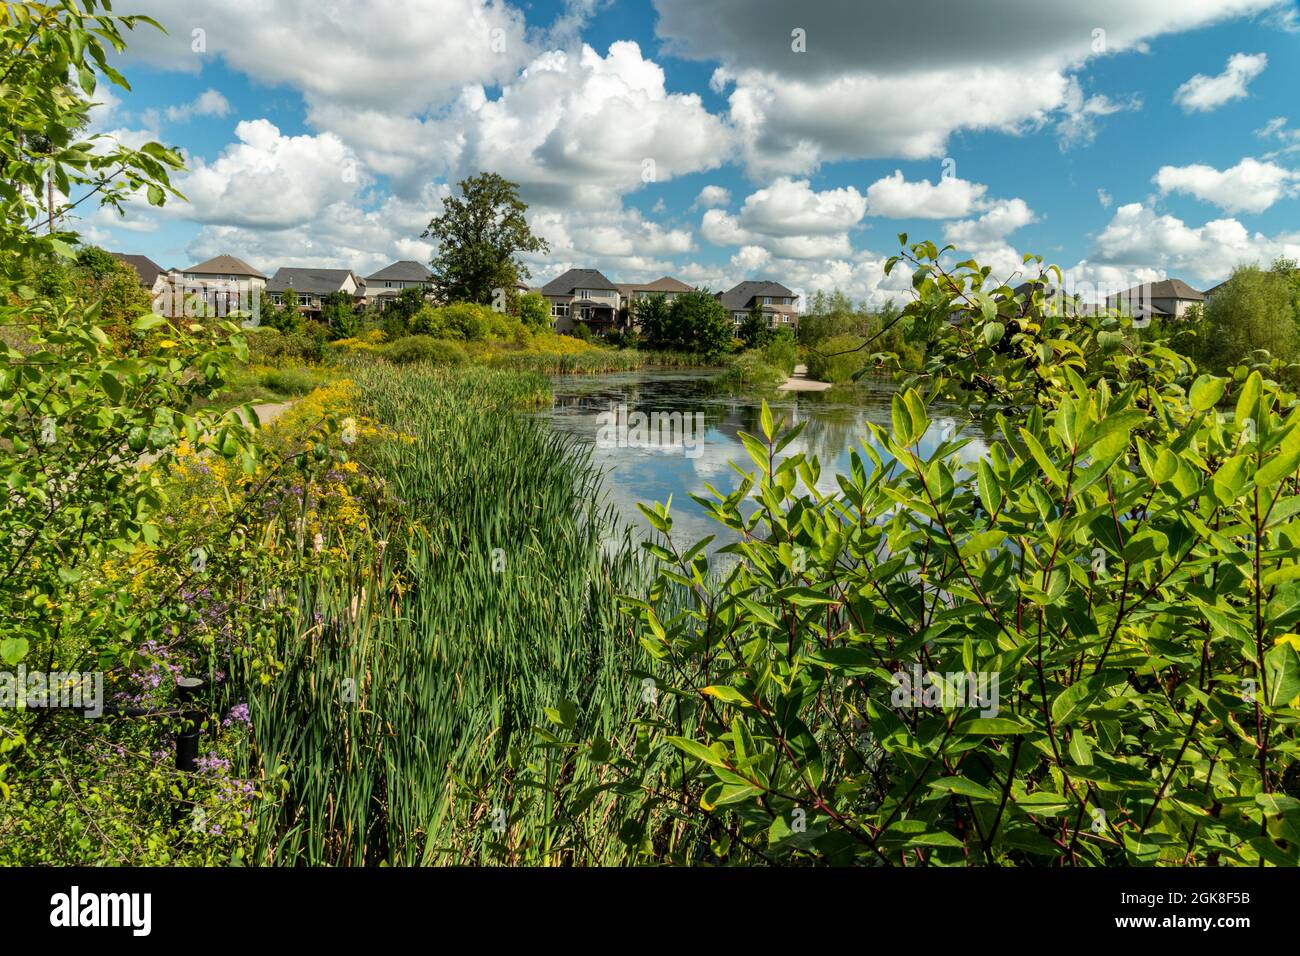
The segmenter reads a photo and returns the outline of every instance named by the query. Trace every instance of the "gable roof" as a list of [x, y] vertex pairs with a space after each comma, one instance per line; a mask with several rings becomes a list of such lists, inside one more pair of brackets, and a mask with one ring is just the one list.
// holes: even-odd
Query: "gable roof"
[[572, 294], [577, 288], [618, 291], [618, 287], [611, 283], [599, 270], [589, 269], [575, 269], [568, 270], [542, 287], [542, 293], [546, 295], [559, 296]]
[[795, 293], [780, 283], [770, 280], [751, 280], [742, 282], [725, 292], [717, 294], [725, 309], [734, 311], [748, 308], [751, 301], [755, 296], [794, 297]]
[[1144, 295], [1148, 299], [1171, 299], [1195, 301], [1204, 301], [1205, 295], [1179, 279], [1167, 279], [1144, 285], [1136, 286], [1116, 295], [1107, 296], [1107, 302], [1117, 298], [1131, 300], [1136, 300]]
[[1040, 278], [1021, 283], [1013, 289], [1013, 295], [1018, 296], [1030, 295], [1034, 290], [1041, 289], [1046, 298], [1050, 298], [1056, 293], [1056, 289], [1048, 283], [1045, 279]]
[[113, 252], [111, 255], [129, 265], [135, 270], [142, 285], [147, 288], [152, 288], [160, 274], [166, 271], [146, 256], [142, 255]]
[[432, 276], [431, 271], [421, 263], [411, 260], [398, 260], [365, 278], [366, 284], [375, 281], [428, 281]]
[[266, 276], [243, 261], [233, 256], [222, 254], [183, 270], [186, 273], [245, 276], [266, 279]]
[[641, 283], [616, 283], [619, 293], [625, 297], [629, 297], [635, 292], [668, 293], [682, 293], [692, 291], [691, 286], [673, 277], [664, 276], [651, 282]]
[[282, 292], [291, 286], [297, 292], [325, 295], [334, 292], [340, 291], [345, 280], [350, 276], [359, 288], [360, 282], [351, 269], [326, 269], [281, 267], [267, 283], [267, 292]]

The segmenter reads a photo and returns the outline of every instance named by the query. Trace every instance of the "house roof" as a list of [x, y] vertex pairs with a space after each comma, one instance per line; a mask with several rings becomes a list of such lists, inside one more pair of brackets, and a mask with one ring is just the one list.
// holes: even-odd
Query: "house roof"
[[1012, 290], [1015, 296], [1029, 295], [1036, 289], [1041, 289], [1045, 297], [1050, 298], [1056, 293], [1055, 288], [1048, 284], [1046, 280], [1042, 278], [1023, 282]]
[[742, 282], [725, 292], [717, 294], [724, 307], [729, 310], [739, 310], [748, 308], [752, 299], [757, 296], [768, 296], [791, 297], [795, 295], [793, 291], [779, 283], [771, 280], [751, 280]]
[[131, 266], [136, 271], [142, 285], [147, 288], [152, 288], [159, 275], [166, 271], [146, 256], [137, 254], [127, 254], [114, 251], [111, 255]]
[[187, 268], [183, 272], [201, 274], [245, 276], [266, 279], [266, 276], [243, 261], [236, 257], [223, 254]]
[[691, 286], [675, 278], [668, 276], [664, 276], [651, 282], [641, 283], [616, 283], [619, 293], [625, 297], [631, 296], [634, 292], [669, 293], [682, 293], [692, 291]]
[[600, 272], [593, 269], [570, 269], [565, 272], [542, 287], [542, 293], [546, 295], [559, 296], [572, 294], [577, 288], [619, 291], [617, 287]]
[[344, 282], [349, 276], [359, 285], [356, 275], [349, 269], [326, 269], [281, 267], [267, 283], [267, 292], [282, 292], [291, 286], [296, 292], [325, 295], [340, 290]]
[[1144, 296], [1148, 299], [1173, 299], [1193, 301], [1202, 301], [1206, 296], [1180, 279], [1167, 279], [1144, 285], [1136, 286], [1121, 293], [1117, 296], [1108, 296], [1108, 301], [1118, 298], [1134, 300]]
[[432, 275], [431, 271], [421, 263], [411, 260], [398, 260], [364, 279], [367, 284], [374, 281], [428, 281]]
[[1222, 289], [1228, 284], [1228, 280], [1225, 280], [1203, 291], [1203, 295], [1208, 298]]

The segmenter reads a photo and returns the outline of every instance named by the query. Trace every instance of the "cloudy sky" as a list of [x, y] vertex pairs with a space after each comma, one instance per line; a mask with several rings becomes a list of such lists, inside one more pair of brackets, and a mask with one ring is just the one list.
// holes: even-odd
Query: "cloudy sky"
[[78, 224], [85, 238], [178, 268], [226, 251], [270, 272], [281, 265], [349, 266], [364, 275], [398, 258], [427, 261], [431, 250], [419, 234], [458, 179], [486, 170], [519, 182], [534, 230], [550, 241], [551, 253], [530, 262], [535, 283], [572, 266], [598, 267], [616, 282], [669, 274], [716, 290], [746, 278], [774, 278], [800, 290], [837, 289], [877, 304], [907, 288], [906, 275], [882, 276], [898, 232], [952, 244], [1009, 278], [1030, 251], [1068, 270], [1079, 286], [1122, 287], [1168, 274], [1204, 287], [1223, 278], [1236, 263], [1300, 256], [1300, 17], [1295, 0], [981, 0], [534, 0], [120, 0], [118, 12], [150, 13], [169, 33], [138, 29], [121, 64], [133, 91], [100, 89], [95, 129], [134, 144], [154, 138], [183, 150], [189, 169], [175, 181], [189, 202], [92, 214]]

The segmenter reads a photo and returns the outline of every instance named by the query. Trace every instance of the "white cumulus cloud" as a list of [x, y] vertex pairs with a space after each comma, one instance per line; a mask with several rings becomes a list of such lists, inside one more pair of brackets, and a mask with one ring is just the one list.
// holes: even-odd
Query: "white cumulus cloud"
[[1238, 53], [1230, 57], [1223, 72], [1217, 75], [1197, 74], [1178, 87], [1174, 95], [1174, 101], [1186, 112], [1201, 112], [1214, 110], [1228, 102], [1246, 97], [1248, 84], [1262, 73], [1267, 66], [1268, 59], [1265, 53], [1253, 54]]
[[1300, 174], [1271, 162], [1263, 162], [1247, 157], [1229, 169], [1219, 170], [1203, 163], [1184, 166], [1162, 166], [1153, 179], [1162, 194], [1183, 193], [1211, 203], [1230, 213], [1262, 212], [1284, 197], [1295, 195], [1300, 184]]
[[987, 191], [987, 186], [951, 176], [941, 177], [936, 185], [927, 180], [907, 181], [901, 171], [897, 170], [892, 175], [878, 180], [870, 185], [867, 191], [868, 207], [871, 215], [889, 218], [945, 219], [966, 216], [981, 203]]

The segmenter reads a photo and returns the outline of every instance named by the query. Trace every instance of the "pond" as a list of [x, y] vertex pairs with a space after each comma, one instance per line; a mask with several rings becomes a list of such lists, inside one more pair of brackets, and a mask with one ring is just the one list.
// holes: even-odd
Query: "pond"
[[[593, 460], [604, 474], [604, 503], [612, 506], [622, 520], [645, 533], [650, 530], [636, 503], [666, 502], [671, 495], [675, 542], [683, 549], [706, 535], [717, 534], [711, 550], [735, 540], [730, 531], [710, 518], [689, 494], [709, 495], [707, 484], [724, 494], [734, 490], [741, 480], [731, 461], [750, 471], [754, 467], [737, 433], [760, 435], [761, 397], [723, 393], [711, 384], [717, 372], [694, 370], [643, 370], [596, 376], [558, 376], [552, 379], [554, 399], [552, 409], [540, 413], [554, 430], [573, 436], [590, 448]], [[824, 491], [837, 491], [836, 473], [849, 473], [851, 449], [868, 439], [867, 422], [890, 425], [890, 399], [896, 389], [889, 381], [877, 379], [848, 394], [778, 392], [769, 402], [774, 418], [784, 416], [787, 426], [806, 421], [803, 431], [782, 454], [804, 453], [820, 459], [822, 470], [818, 486]], [[973, 437], [960, 454], [969, 461], [987, 453], [992, 430], [956, 428], [961, 412], [932, 407], [930, 428], [920, 444], [927, 455], [938, 445], [945, 430]]]

